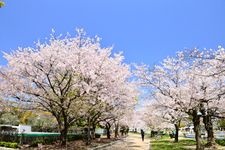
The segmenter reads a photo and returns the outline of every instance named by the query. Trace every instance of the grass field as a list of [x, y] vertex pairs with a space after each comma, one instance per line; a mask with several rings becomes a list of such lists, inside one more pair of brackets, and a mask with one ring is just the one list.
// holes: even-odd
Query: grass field
[[[196, 144], [195, 140], [194, 139], [182, 138], [184, 137], [179, 138], [179, 142], [178, 143], [174, 143], [174, 139], [171, 139], [167, 136], [163, 136], [163, 137], [159, 139], [155, 138], [151, 138], [150, 141], [151, 148], [149, 149], [154, 150], [195, 150], [196, 146], [195, 144]], [[216, 149], [221, 150], [225, 150], [225, 146], [222, 146], [217, 144], [216, 147]], [[206, 144], [206, 141], [201, 141], [205, 144]], [[206, 150], [210, 148], [205, 148]]]
[[151, 150], [186, 150], [195, 149], [195, 144], [196, 142], [192, 139], [180, 139], [178, 143], [174, 143], [173, 139], [165, 138], [161, 138], [163, 139], [151, 139]]

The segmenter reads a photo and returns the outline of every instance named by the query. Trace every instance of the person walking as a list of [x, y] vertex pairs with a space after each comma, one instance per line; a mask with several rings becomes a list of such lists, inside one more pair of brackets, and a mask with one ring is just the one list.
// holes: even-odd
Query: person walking
[[143, 130], [144, 129], [141, 129], [141, 133], [142, 141], [144, 141], [144, 134], [145, 134]]

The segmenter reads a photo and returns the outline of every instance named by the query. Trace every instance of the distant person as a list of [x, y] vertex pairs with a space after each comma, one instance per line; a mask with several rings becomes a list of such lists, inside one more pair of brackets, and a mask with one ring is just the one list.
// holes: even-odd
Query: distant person
[[144, 141], [144, 134], [145, 134], [143, 130], [144, 129], [141, 129], [141, 133], [142, 141]]
[[126, 135], [128, 135], [129, 131], [129, 127], [127, 125], [126, 131]]

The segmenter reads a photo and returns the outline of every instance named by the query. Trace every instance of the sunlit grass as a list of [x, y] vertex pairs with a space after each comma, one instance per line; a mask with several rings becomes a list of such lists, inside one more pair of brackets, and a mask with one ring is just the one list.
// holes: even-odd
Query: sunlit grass
[[188, 150], [188, 149], [190, 150], [190, 146], [191, 147], [195, 148], [195, 144], [196, 142], [192, 139], [180, 139], [178, 143], [176, 143], [171, 139], [167, 138], [169, 137], [164, 137], [161, 139], [157, 139], [159, 140], [153, 139], [151, 141], [151, 150]]

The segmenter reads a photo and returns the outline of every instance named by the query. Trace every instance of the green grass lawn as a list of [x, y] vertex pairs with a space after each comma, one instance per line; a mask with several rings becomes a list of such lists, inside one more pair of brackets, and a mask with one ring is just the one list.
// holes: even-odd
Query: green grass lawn
[[180, 139], [178, 143], [174, 143], [173, 139], [165, 138], [161, 138], [163, 139], [157, 139], [159, 140], [153, 139], [149, 140], [152, 142], [150, 142], [151, 146], [151, 150], [186, 150], [195, 149], [195, 144], [196, 142], [192, 139], [183, 139], [185, 138]]
[[[195, 150], [196, 146], [195, 144], [197, 143], [194, 141], [196, 140], [187, 138], [179, 137], [179, 141], [178, 143], [174, 143], [174, 139], [170, 139], [169, 136], [166, 135], [160, 138], [161, 139], [155, 138], [151, 138], [150, 141], [151, 148], [149, 149], [154, 150]], [[216, 146], [218, 150], [225, 150], [225, 146], [222, 146], [217, 144]], [[206, 143], [205, 139], [203, 142], [202, 140], [203, 144], [207, 144]], [[223, 144], [225, 145], [222, 141], [222, 143], [220, 141], [220, 144]], [[225, 141], [225, 140], [221, 140], [224, 141]]]

